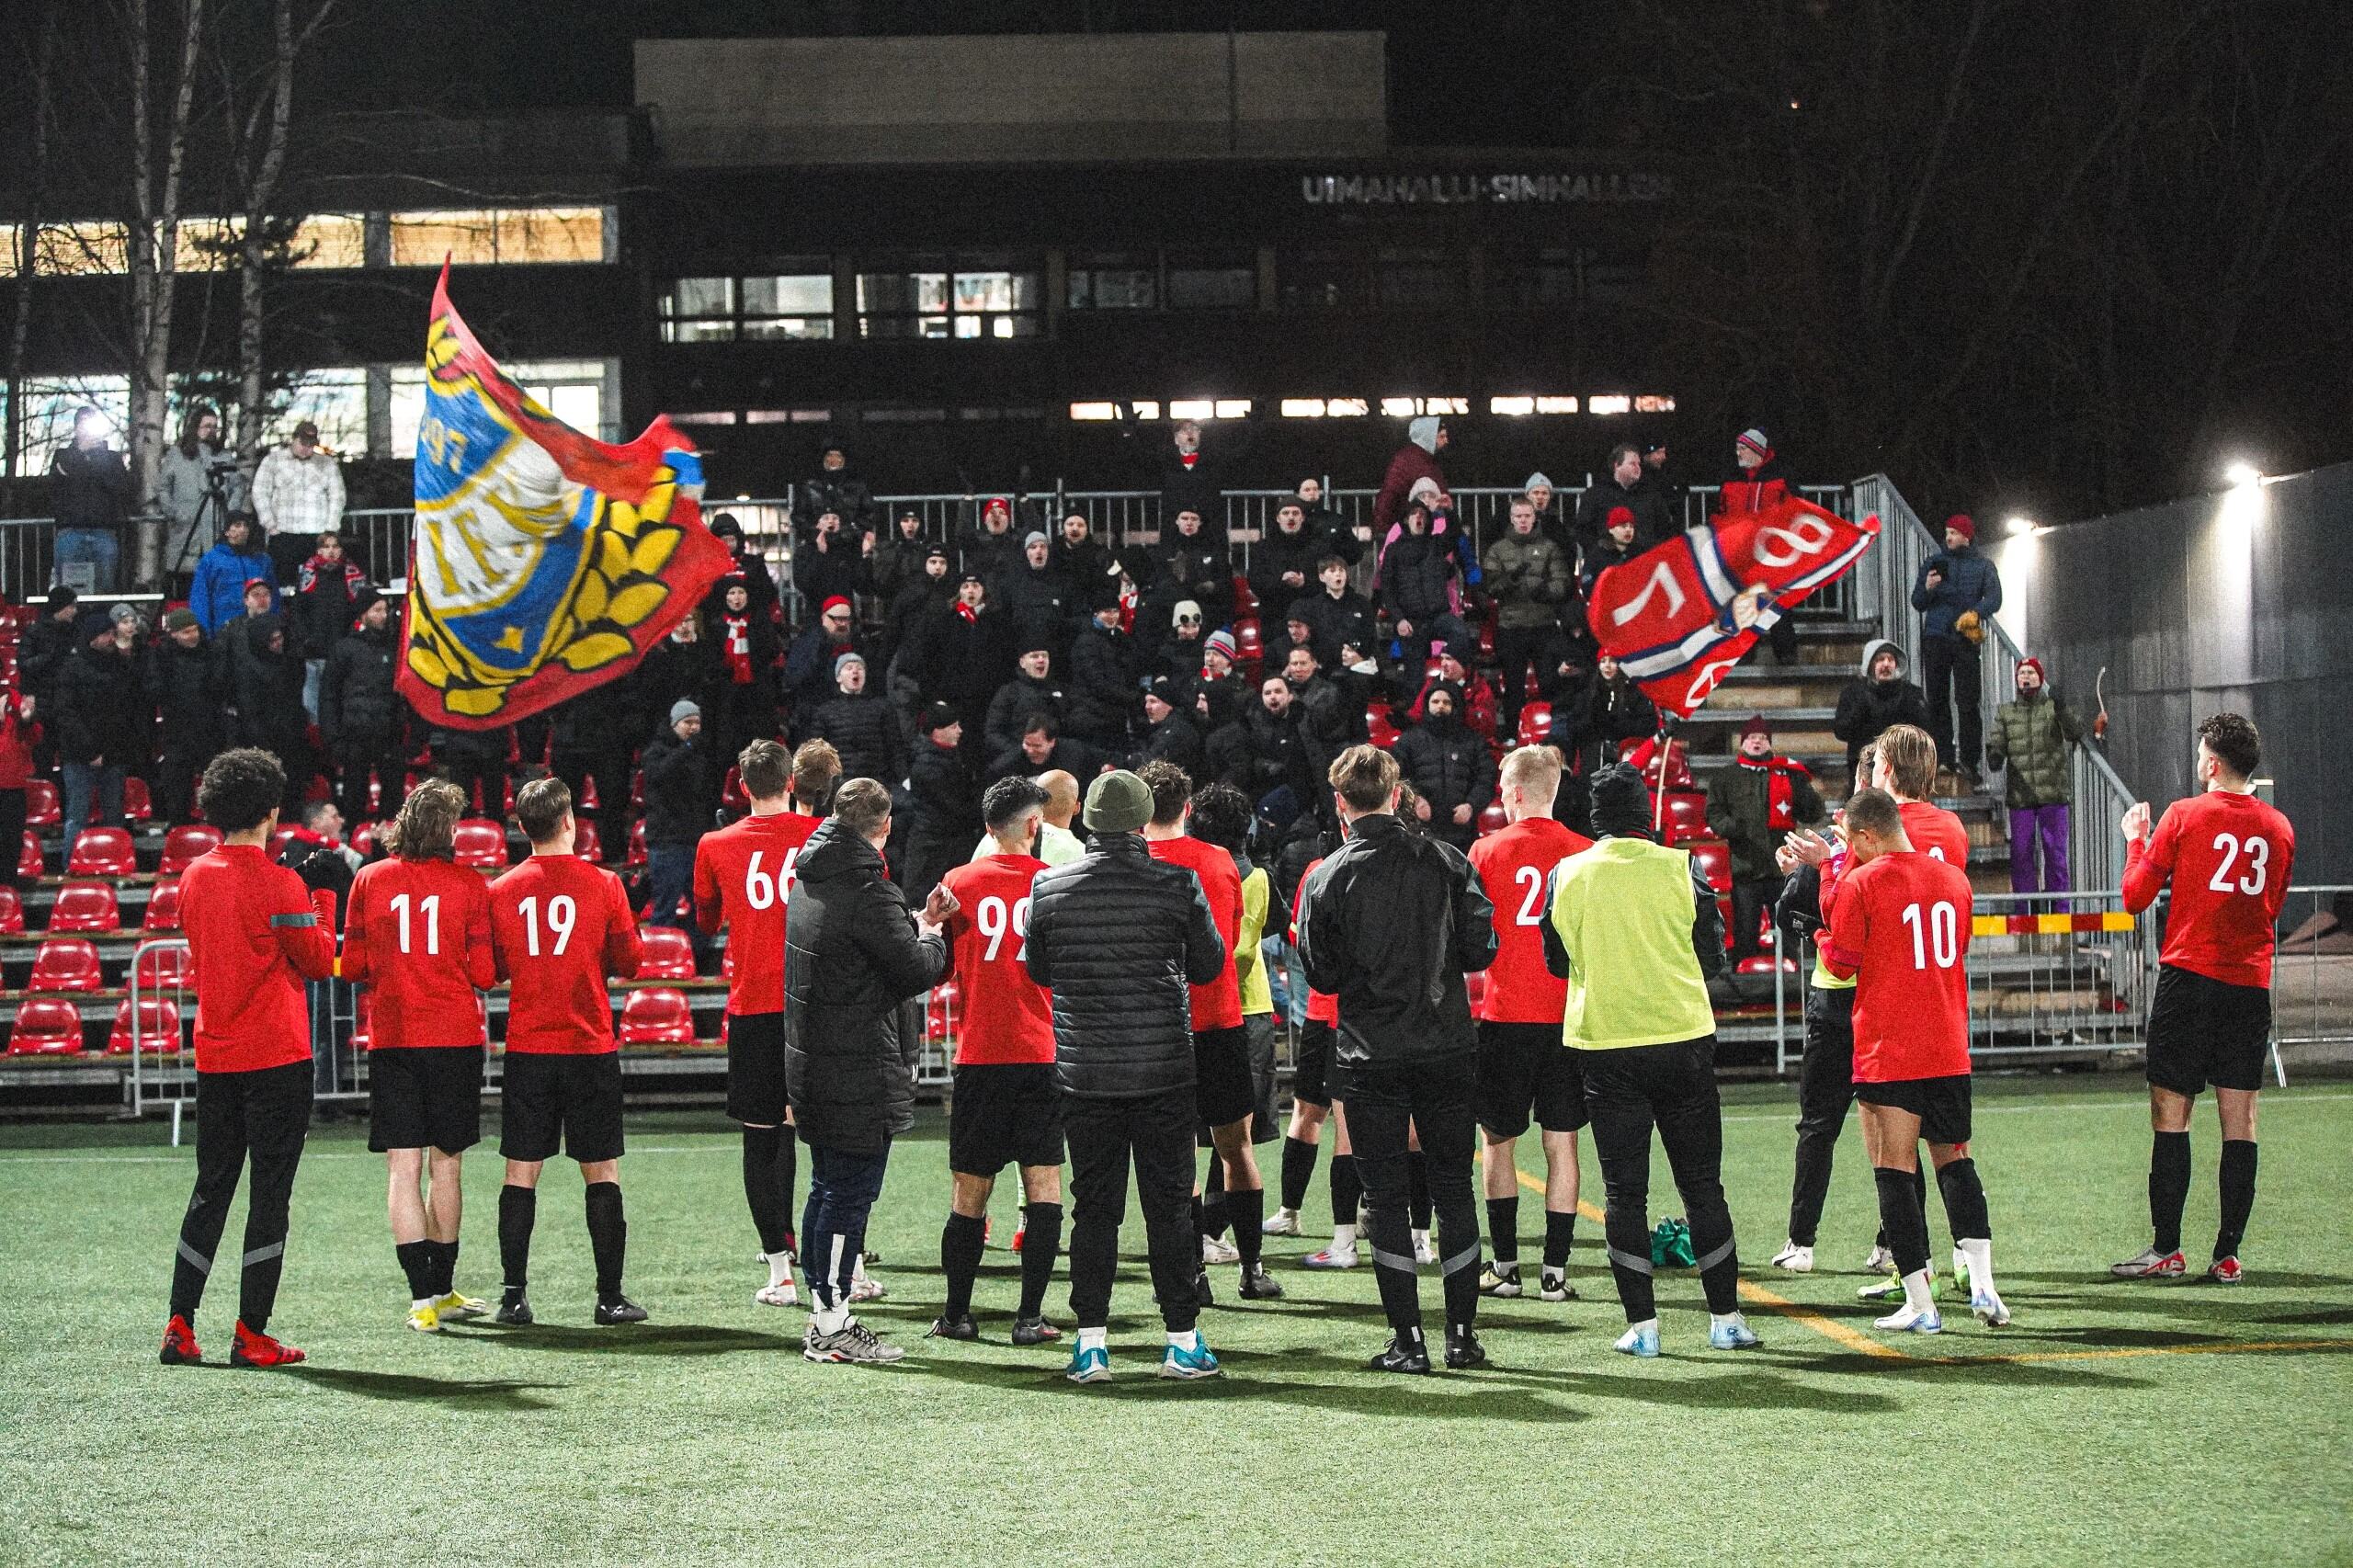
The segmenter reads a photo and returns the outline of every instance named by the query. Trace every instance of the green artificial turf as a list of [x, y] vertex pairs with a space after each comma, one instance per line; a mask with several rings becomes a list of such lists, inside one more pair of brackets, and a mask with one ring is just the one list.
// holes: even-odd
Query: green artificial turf
[[[1063, 1351], [1005, 1344], [1017, 1260], [992, 1250], [978, 1290], [982, 1344], [920, 1341], [938, 1302], [945, 1142], [936, 1113], [899, 1147], [870, 1241], [892, 1295], [866, 1316], [913, 1351], [896, 1369], [806, 1365], [797, 1354], [802, 1314], [761, 1308], [733, 1131], [715, 1112], [637, 1117], [623, 1173], [631, 1221], [630, 1289], [654, 1313], [642, 1328], [594, 1329], [577, 1170], [551, 1165], [542, 1189], [532, 1292], [541, 1326], [413, 1335], [382, 1220], [383, 1166], [348, 1125], [318, 1130], [301, 1174], [278, 1329], [313, 1358], [300, 1370], [164, 1369], [155, 1361], [175, 1231], [193, 1167], [157, 1126], [1, 1127], [0, 1558], [9, 1562], [535, 1563], [858, 1562], [2353, 1562], [2352, 1087], [2322, 1083], [2265, 1096], [2261, 1187], [2243, 1287], [2111, 1285], [2104, 1265], [2145, 1243], [2146, 1123], [2136, 1080], [1981, 1083], [1979, 1152], [2015, 1326], [1996, 1334], [1968, 1321], [1878, 1358], [1756, 1304], [1762, 1351], [1711, 1355], [1696, 1278], [1663, 1277], [1664, 1359], [1643, 1364], [1610, 1353], [1620, 1322], [1591, 1221], [1581, 1224], [1574, 1275], [1584, 1301], [1485, 1303], [1492, 1370], [1413, 1381], [1359, 1370], [1382, 1336], [1370, 1270], [1318, 1277], [1295, 1267], [1329, 1220], [1321, 1164], [1303, 1238], [1268, 1245], [1289, 1300], [1236, 1306], [1228, 1268], [1203, 1325], [1227, 1375], [1195, 1386], [1153, 1378], [1159, 1339], [1131, 1215], [1115, 1310], [1112, 1385], [1065, 1385]], [[1844, 1140], [1814, 1276], [1772, 1271], [1789, 1190], [1792, 1091], [1756, 1085], [1728, 1092], [1726, 1175], [1749, 1279], [1847, 1332], [1876, 1337], [1854, 1292], [1876, 1215], [1857, 1132]], [[495, 1134], [471, 1161], [460, 1289], [495, 1296]], [[2216, 1132], [2201, 1106], [2188, 1234], [2194, 1261], [2211, 1234]], [[235, 1282], [224, 1275], [197, 1325], [210, 1359], [226, 1359]], [[1532, 1279], [1542, 1218], [1532, 1194], [1522, 1205], [1523, 1258]], [[1661, 1165], [1652, 1211], [1678, 1211]], [[995, 1205], [1001, 1242], [1013, 1216], [1009, 1181]], [[1938, 1256], [1948, 1256], [1940, 1203], [1930, 1201]]]

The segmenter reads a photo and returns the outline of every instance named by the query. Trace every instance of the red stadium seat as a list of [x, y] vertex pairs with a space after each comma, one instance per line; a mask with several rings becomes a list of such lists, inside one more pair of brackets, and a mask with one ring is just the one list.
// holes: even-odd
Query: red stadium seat
[[37, 881], [47, 872], [40, 840], [29, 827], [22, 835], [18, 875], [19, 881]]
[[625, 862], [626, 868], [634, 869], [647, 866], [649, 861], [643, 821], [642, 817], [632, 822]]
[[[1760, 953], [1738, 962], [1735, 972], [1745, 975], [1752, 974], [1770, 975], [1776, 960], [1771, 954]], [[1797, 973], [1798, 965], [1792, 960], [1785, 959], [1779, 960], [1783, 973]]]
[[1480, 837], [1501, 830], [1509, 824], [1507, 812], [1500, 802], [1492, 802], [1479, 813], [1475, 822]]
[[1265, 652], [1262, 629], [1256, 619], [1237, 623], [1234, 629], [1235, 663], [1245, 670], [1254, 670], [1264, 663]]
[[1497, 610], [1491, 605], [1479, 624], [1477, 633], [1480, 657], [1484, 662], [1492, 662], [1495, 656], [1495, 651], [1497, 628]]
[[124, 1055], [132, 1053], [161, 1054], [177, 1051], [181, 1043], [179, 1006], [173, 998], [142, 998], [135, 1004], [128, 998], [119, 1005], [107, 1047], [108, 1054]]
[[365, 822], [351, 832], [348, 841], [351, 847], [364, 858], [372, 854], [381, 824]]
[[[1646, 782], [1655, 789], [1659, 777], [1659, 767], [1653, 738], [1637, 738], [1620, 743], [1620, 756], [1643, 775]], [[1696, 787], [1688, 764], [1688, 747], [1680, 739], [1669, 741], [1669, 752], [1665, 782], [1669, 790], [1690, 790]]]
[[1518, 712], [1518, 743], [1521, 745], [1535, 745], [1544, 744], [1551, 732], [1553, 714], [1550, 701], [1527, 701]]
[[195, 971], [188, 948], [183, 941], [160, 941], [140, 950], [134, 960], [134, 981], [140, 990], [153, 992], [193, 989]]
[[1728, 893], [1732, 886], [1732, 863], [1730, 846], [1722, 841], [1711, 839], [1692, 843], [1687, 846], [1695, 863], [1700, 867], [1711, 884], [1722, 893]]
[[454, 858], [458, 865], [476, 869], [502, 869], [508, 864], [506, 832], [499, 823], [486, 818], [467, 818], [457, 823], [454, 833]]
[[631, 809], [642, 812], [644, 805], [642, 768], [631, 770], [630, 805]]
[[1375, 704], [1368, 708], [1366, 717], [1369, 742], [1374, 746], [1384, 750], [1393, 746], [1400, 735], [1400, 732], [1392, 722], [1390, 710], [1386, 704]]
[[961, 989], [953, 979], [943, 981], [933, 989], [926, 1001], [925, 1039], [928, 1042], [945, 1044], [953, 1039], [960, 1009]]
[[30, 992], [63, 991], [94, 992], [105, 989], [98, 952], [94, 943], [83, 937], [52, 937], [42, 942], [37, 953], [27, 988]]
[[1474, 1015], [1483, 1003], [1488, 988], [1489, 975], [1485, 971], [1465, 972], [1464, 977], [1467, 1001]]
[[13, 887], [0, 887], [0, 935], [23, 935], [26, 928], [23, 906], [17, 892]]
[[740, 770], [732, 765], [728, 769], [722, 783], [721, 806], [731, 812], [748, 812], [750, 808], [749, 797], [741, 781]]
[[282, 825], [274, 831], [266, 845], [266, 856], [275, 863], [280, 857], [288, 845], [293, 840], [298, 830], [291, 826]]
[[84, 1049], [80, 1011], [73, 1002], [54, 999], [31, 999], [19, 1004], [6, 1052], [11, 1056], [79, 1054]]
[[219, 828], [201, 824], [187, 824], [171, 827], [166, 831], [159, 870], [161, 875], [176, 875], [183, 872], [199, 858], [222, 844], [224, 836]]
[[1665, 798], [1665, 842], [1671, 845], [1681, 845], [1713, 836], [1706, 817], [1706, 795], [1689, 791], [1670, 791]]
[[134, 822], [145, 822], [153, 819], [152, 799], [147, 782], [135, 775], [129, 775], [123, 780], [123, 807], [126, 819]]
[[180, 930], [179, 901], [180, 888], [177, 880], [159, 881], [151, 891], [141, 926], [142, 931], [169, 933]]
[[631, 992], [622, 1010], [620, 1037], [624, 1045], [691, 1043], [696, 1038], [689, 1003], [684, 993], [669, 988], [653, 988]]
[[592, 775], [584, 778], [582, 797], [575, 804], [577, 810], [593, 812], [600, 808], [596, 780]]
[[1246, 616], [1255, 617], [1261, 608], [1259, 600], [1244, 573], [1236, 572], [1233, 579], [1233, 600], [1237, 618]]
[[101, 877], [130, 876], [137, 872], [136, 856], [131, 838], [127, 829], [111, 826], [84, 828], [77, 836], [69, 854], [66, 870], [69, 876]]
[[645, 926], [640, 931], [642, 951], [637, 978], [647, 980], [691, 980], [697, 976], [691, 938], [686, 931], [669, 926]]
[[62, 806], [58, 787], [49, 780], [35, 778], [26, 784], [26, 821], [28, 825], [37, 827], [56, 826], [62, 822]]
[[51, 910], [48, 930], [53, 934], [87, 933], [101, 934], [118, 932], [121, 927], [119, 905], [113, 885], [104, 882], [72, 882], [58, 890]]
[[593, 863], [602, 861], [600, 839], [595, 823], [575, 817], [575, 835], [574, 854], [579, 858]]

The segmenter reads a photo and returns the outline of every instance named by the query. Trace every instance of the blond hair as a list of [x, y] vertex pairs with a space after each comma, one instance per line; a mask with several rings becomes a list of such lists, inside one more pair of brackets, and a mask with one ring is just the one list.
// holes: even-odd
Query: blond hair
[[1498, 779], [1501, 790], [1507, 791], [1517, 789], [1531, 804], [1549, 804], [1556, 796], [1564, 767], [1561, 754], [1550, 745], [1522, 745], [1509, 752], [1500, 764]]

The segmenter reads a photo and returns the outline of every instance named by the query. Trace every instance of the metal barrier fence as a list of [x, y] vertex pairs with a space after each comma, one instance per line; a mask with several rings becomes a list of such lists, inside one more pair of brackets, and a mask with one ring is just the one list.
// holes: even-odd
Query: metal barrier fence
[[127, 991], [135, 1032], [128, 1089], [130, 1115], [142, 1117], [158, 1108], [170, 1112], [172, 1145], [182, 1142], [184, 1111], [193, 1104], [197, 1088], [193, 1035], [196, 1024], [192, 959], [186, 937], [159, 937], [141, 942], [133, 950]]
[[2275, 960], [2272, 994], [2275, 1039], [2281, 1045], [2313, 1046], [2353, 1042], [2353, 884], [2291, 885], [2282, 916], [2291, 937], [2319, 926], [2319, 915], [2333, 915], [2339, 924], [2330, 935], [2283, 943]]

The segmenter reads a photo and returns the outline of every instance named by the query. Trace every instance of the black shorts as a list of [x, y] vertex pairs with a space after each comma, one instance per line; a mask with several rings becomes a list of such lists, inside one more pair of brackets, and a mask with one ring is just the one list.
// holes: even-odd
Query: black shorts
[[1192, 1035], [1195, 1053], [1197, 1109], [1199, 1120], [1207, 1128], [1217, 1128], [1244, 1119], [1252, 1111], [1256, 1096], [1251, 1072], [1246, 1028], [1239, 1025], [1230, 1028], [1194, 1031]]
[[1253, 1143], [1269, 1143], [1281, 1135], [1282, 1128], [1277, 1121], [1274, 1106], [1275, 1021], [1272, 1013], [1245, 1015], [1244, 1026], [1253, 1085], [1251, 1140]]
[[370, 1106], [369, 1149], [379, 1153], [396, 1149], [432, 1148], [446, 1153], [459, 1153], [480, 1141], [480, 1115], [485, 1056], [484, 1046], [466, 1047], [386, 1047], [369, 1051]]
[[2148, 1083], [2193, 1097], [2210, 1084], [2218, 1088], [2256, 1092], [2261, 1087], [2272, 1022], [2269, 989], [2233, 984], [2162, 963], [2148, 1018], [2144, 1071]]
[[1588, 1122], [1579, 1053], [1565, 1045], [1559, 1024], [1482, 1021], [1478, 1024], [1477, 1115], [1482, 1130], [1494, 1138], [1518, 1138], [1526, 1132], [1531, 1118], [1545, 1131], [1574, 1131]]
[[1309, 1019], [1302, 1024], [1296, 1049], [1292, 1091], [1295, 1101], [1329, 1109], [1332, 1098], [1327, 1084], [1336, 1027], [1325, 1021]]
[[1051, 1063], [969, 1064], [954, 1067], [949, 1117], [949, 1164], [954, 1173], [994, 1179], [1008, 1163], [1022, 1166], [1060, 1166], [1064, 1152], [1061, 1097]]
[[1858, 1102], [1907, 1111], [1920, 1119], [1919, 1136], [1930, 1143], [1962, 1144], [1972, 1138], [1972, 1079], [1968, 1074], [1881, 1083], [1857, 1083], [1853, 1087]]
[[727, 1020], [728, 1061], [727, 1117], [749, 1126], [777, 1126], [786, 1122], [789, 1102], [785, 1060], [784, 1016], [779, 1012], [753, 1015], [730, 1015]]
[[543, 1162], [563, 1152], [582, 1164], [616, 1160], [623, 1154], [622, 1079], [618, 1051], [591, 1053], [508, 1052], [504, 1058], [501, 1154], [508, 1160]]

